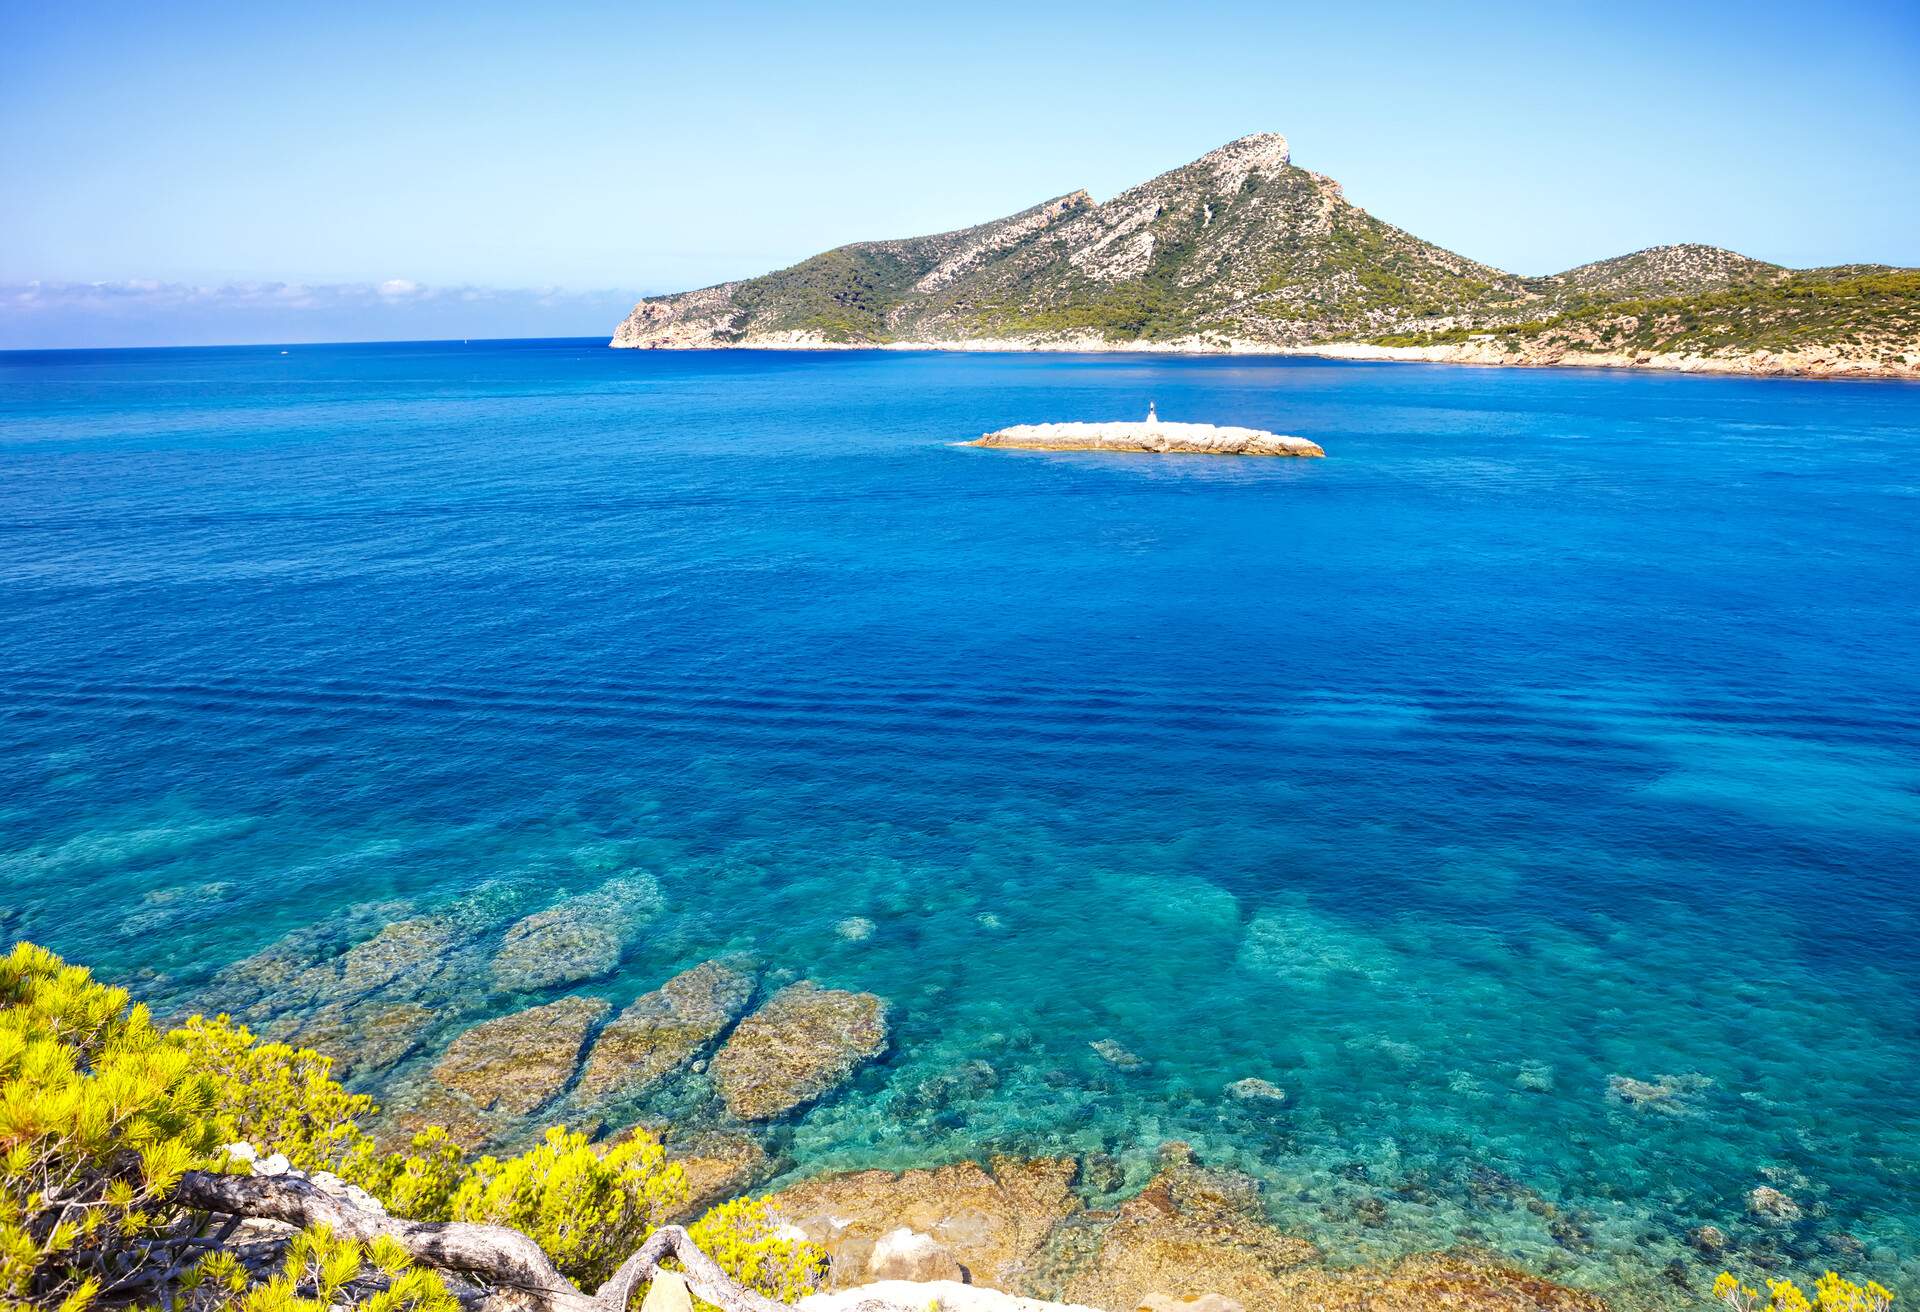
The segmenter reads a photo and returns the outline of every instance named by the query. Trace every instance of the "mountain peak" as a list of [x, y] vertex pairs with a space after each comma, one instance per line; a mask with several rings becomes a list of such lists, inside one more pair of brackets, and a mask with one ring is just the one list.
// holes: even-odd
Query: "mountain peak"
[[1255, 172], [1270, 173], [1284, 170], [1290, 164], [1290, 146], [1287, 138], [1280, 133], [1262, 132], [1239, 137], [1194, 160], [1194, 166], [1244, 175]]

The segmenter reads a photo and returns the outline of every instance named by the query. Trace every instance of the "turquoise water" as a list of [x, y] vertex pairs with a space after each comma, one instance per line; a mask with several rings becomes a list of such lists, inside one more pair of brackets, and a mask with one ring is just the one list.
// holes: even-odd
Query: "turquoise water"
[[[1164, 1138], [1261, 1177], [1277, 1219], [1353, 1261], [1467, 1241], [1634, 1302], [1690, 1301], [1721, 1264], [1871, 1272], [1920, 1293], [1920, 527], [1920, 388], [1905, 385], [1182, 358], [632, 353], [552, 342], [0, 355], [0, 860], [6, 933], [40, 940], [175, 1009], [208, 999], [218, 969], [306, 925], [336, 924], [341, 944], [483, 887], [537, 904], [641, 871], [664, 900], [612, 976], [574, 987], [622, 1003], [704, 958], [750, 951], [768, 988], [800, 974], [890, 999], [894, 1044], [848, 1087], [770, 1134], [796, 1170], [923, 1163], [996, 1149], [1106, 1154], [1095, 1188], [1137, 1186]], [[1163, 415], [1294, 431], [1326, 446], [1324, 462], [1029, 454], [952, 445], [1007, 422], [1135, 415], [1153, 398]], [[370, 1085], [404, 1088], [458, 1027], [553, 995], [500, 995], [476, 968], [426, 1050]], [[1801, 1203], [1797, 1224], [1759, 1225], [1744, 1200], [1767, 1183]], [[653, 1107], [696, 1122], [715, 1114], [697, 1079]], [[1289, 1090], [1279, 1112], [1222, 1096], [1245, 1076]], [[1670, 1083], [1657, 1108], [1608, 1096], [1612, 1076]], [[1740, 1251], [1708, 1260], [1684, 1241], [1703, 1222], [1725, 1228]], [[1121, 1072], [1089, 1047], [1110, 1038], [1143, 1061]]]

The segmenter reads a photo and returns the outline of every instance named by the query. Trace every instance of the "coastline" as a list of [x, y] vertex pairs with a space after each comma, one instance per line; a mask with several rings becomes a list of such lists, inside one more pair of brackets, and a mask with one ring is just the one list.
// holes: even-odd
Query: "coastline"
[[1328, 342], [1302, 346], [1285, 346], [1234, 339], [1173, 339], [1161, 341], [1112, 341], [1092, 335], [1041, 340], [1018, 338], [982, 338], [953, 341], [917, 340], [863, 343], [837, 342], [798, 332], [755, 336], [729, 343], [701, 340], [609, 341], [609, 349], [699, 351], [747, 350], [945, 352], [995, 354], [1161, 354], [1201, 356], [1301, 357], [1361, 362], [1461, 364], [1485, 367], [1614, 369], [1779, 378], [1920, 381], [1920, 363], [1904, 365], [1837, 355], [1827, 348], [1789, 354], [1762, 351], [1727, 357], [1679, 353], [1637, 354], [1553, 350], [1531, 353], [1504, 351], [1482, 342], [1420, 346], [1388, 346], [1362, 342]]

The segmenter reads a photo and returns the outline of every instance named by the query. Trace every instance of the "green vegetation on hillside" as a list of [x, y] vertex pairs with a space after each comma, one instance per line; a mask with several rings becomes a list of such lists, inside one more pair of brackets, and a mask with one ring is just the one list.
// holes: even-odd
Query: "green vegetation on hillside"
[[791, 268], [750, 281], [736, 295], [736, 300], [755, 314], [755, 331], [809, 331], [835, 342], [878, 342], [887, 338], [887, 316], [928, 267], [925, 263], [906, 258], [892, 245], [869, 244], [844, 247], [815, 256]]
[[[1386, 312], [1398, 317], [1421, 317], [1455, 313], [1480, 304], [1497, 293], [1493, 284], [1484, 278], [1455, 271], [1432, 259], [1428, 248], [1359, 210], [1349, 209], [1336, 213], [1329, 226], [1304, 252], [1296, 247], [1285, 264], [1271, 272], [1256, 289], [1255, 296], [1270, 295], [1297, 286], [1319, 282], [1341, 288], [1346, 293], [1324, 306], [1325, 317], [1341, 317], [1357, 313]], [[1303, 268], [1303, 254], [1311, 264]]]
[[1551, 318], [1430, 333], [1380, 335], [1371, 339], [1378, 344], [1400, 346], [1458, 343], [1486, 333], [1508, 348], [1537, 345], [1606, 351], [1719, 353], [1733, 351], [1788, 351], [1808, 345], [1872, 346], [1920, 340], [1920, 270], [1890, 270], [1837, 278], [1822, 270], [1792, 274], [1773, 281], [1741, 284], [1697, 295], [1591, 303]]

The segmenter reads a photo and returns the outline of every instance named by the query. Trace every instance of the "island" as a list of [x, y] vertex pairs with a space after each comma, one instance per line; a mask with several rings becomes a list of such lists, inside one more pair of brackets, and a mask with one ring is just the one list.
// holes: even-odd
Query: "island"
[[610, 339], [613, 347], [654, 349], [925, 350], [1264, 354], [1474, 364], [1644, 368], [1760, 375], [1920, 378], [1920, 269], [1861, 263], [1798, 270], [1698, 243], [1657, 246], [1541, 276], [1520, 276], [1427, 242], [1349, 202], [1337, 180], [1293, 165], [1286, 137], [1257, 132], [1100, 202], [1081, 189], [985, 224], [929, 236], [848, 244], [768, 274], [641, 300]]
[[1016, 425], [990, 432], [964, 446], [1057, 451], [1085, 450], [1182, 454], [1324, 457], [1324, 449], [1308, 439], [1244, 427], [1161, 421], [1151, 406], [1146, 420], [1134, 422], [1063, 422]]

